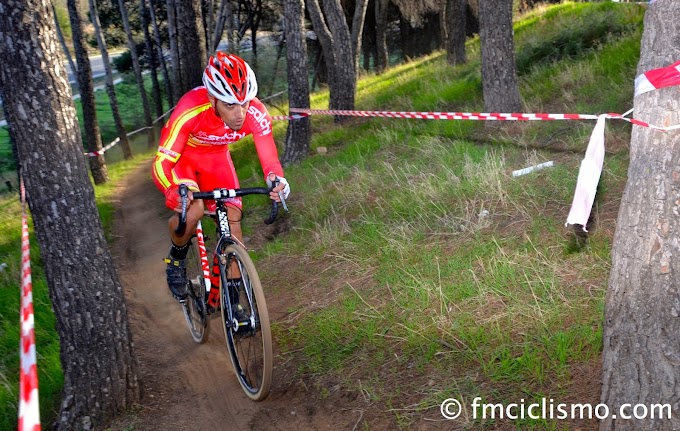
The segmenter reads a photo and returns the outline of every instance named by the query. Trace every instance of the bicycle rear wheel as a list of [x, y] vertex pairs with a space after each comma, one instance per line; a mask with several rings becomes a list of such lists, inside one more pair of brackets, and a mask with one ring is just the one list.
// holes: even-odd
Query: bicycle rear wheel
[[[272, 378], [272, 342], [269, 318], [263, 290], [253, 262], [245, 249], [241, 245], [232, 244], [224, 247], [219, 263], [221, 275], [220, 293], [222, 320], [227, 346], [238, 381], [249, 398], [256, 401], [262, 400], [268, 395]], [[239, 292], [230, 295], [226, 283], [227, 279], [240, 279]], [[232, 298], [237, 299], [241, 309], [238, 316], [232, 311], [235, 307]], [[233, 267], [238, 267], [238, 273]]]
[[202, 267], [196, 238], [192, 238], [188, 253], [185, 260], [188, 280], [188, 296], [182, 303], [182, 307], [185, 319], [191, 335], [194, 341], [198, 343], [203, 343], [207, 340], [208, 330], [208, 322], [206, 310], [204, 280]]

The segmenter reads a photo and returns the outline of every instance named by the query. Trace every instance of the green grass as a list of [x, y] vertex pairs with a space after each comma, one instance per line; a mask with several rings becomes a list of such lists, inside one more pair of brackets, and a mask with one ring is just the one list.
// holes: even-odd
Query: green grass
[[[606, 141], [614, 148], [606, 160], [596, 211], [599, 222], [586, 244], [578, 245], [564, 225], [575, 186], [577, 168], [594, 123], [590, 122], [516, 123], [488, 134], [480, 123], [376, 119], [314, 135], [314, 146], [328, 146], [330, 156], [313, 156], [287, 173], [302, 204], [291, 201], [294, 231], [263, 252], [258, 264], [276, 294], [292, 295], [300, 285], [291, 320], [277, 324], [276, 336], [287, 362], [297, 362], [298, 379], [315, 376], [316, 388], [339, 380], [346, 391], [362, 392], [364, 382], [370, 382], [374, 412], [393, 411], [394, 426], [409, 428], [424, 416], [435, 417], [439, 402], [449, 396], [479, 396], [499, 403], [544, 397], [568, 398], [580, 368], [593, 368], [601, 353], [601, 324], [616, 206], [624, 182], [630, 126], [609, 122]], [[633, 105], [631, 93], [638, 53], [643, 9], [635, 5], [566, 4], [554, 6], [532, 14], [529, 24], [519, 23], [517, 54], [533, 66], [522, 68], [521, 86], [526, 112], [572, 112], [579, 113], [624, 112]], [[470, 64], [454, 68], [447, 66], [441, 52], [395, 68], [378, 77], [369, 75], [360, 82], [356, 109], [427, 110], [480, 110], [482, 100], [477, 41], [469, 41]], [[513, 179], [511, 170], [554, 159], [556, 167]], [[564, 429], [566, 425], [554, 422], [524, 420], [513, 425], [523, 429]], [[589, 38], [581, 46], [563, 39], [568, 27], [574, 34]], [[291, 261], [287, 280], [282, 280], [277, 264], [283, 258]], [[329, 119], [314, 117], [316, 130], [330, 126]], [[313, 105], [324, 106], [326, 95], [315, 95]]]
[[[438, 417], [439, 402], [451, 396], [470, 401], [476, 395], [488, 402], [567, 398], [578, 381], [578, 370], [592, 368], [601, 352], [604, 298], [616, 209], [626, 174], [630, 125], [607, 123], [608, 152], [595, 211], [598, 223], [586, 243], [576, 241], [564, 225], [574, 189], [578, 166], [594, 122], [519, 122], [488, 130], [479, 122], [379, 119], [350, 121], [348, 125], [334, 125], [332, 117], [312, 117], [314, 133], [312, 148], [326, 147], [329, 153], [314, 155], [285, 171], [294, 191], [289, 203], [292, 230], [253, 254], [270, 294], [288, 297], [290, 316], [274, 322], [274, 333], [282, 355], [276, 361], [294, 369], [282, 384], [304, 379], [323, 399], [334, 403], [337, 391], [327, 389], [330, 382], [361, 396], [356, 400], [373, 413], [363, 426], [373, 430], [372, 417], [389, 417], [391, 428], [408, 429], [426, 418]], [[541, 9], [516, 22], [517, 54], [522, 63], [521, 90], [526, 112], [620, 113], [630, 108], [644, 9], [636, 5], [569, 3]], [[358, 84], [357, 109], [480, 111], [482, 104], [478, 38], [468, 41], [468, 64], [450, 68], [441, 52], [390, 69], [380, 76], [366, 75]], [[0, 358], [0, 429], [11, 429], [16, 419], [19, 227], [19, 205], [12, 199], [3, 198], [1, 219], [0, 260], [11, 263], [8, 271], [0, 273], [0, 313], [3, 322]], [[37, 248], [32, 237], [41, 398], [44, 421], [55, 415], [60, 384], [58, 347]], [[112, 184], [95, 189], [106, 228], [111, 224], [113, 186], [147, 157], [109, 166]], [[233, 155], [242, 184], [261, 183], [261, 172], [249, 140], [235, 146]], [[511, 424], [519, 429], [565, 429], [565, 423], [526, 420]], [[552, 159], [556, 166], [515, 179], [510, 171]], [[500, 423], [469, 419], [463, 424], [472, 429], [492, 429]], [[327, 108], [328, 92], [312, 94], [313, 108]], [[260, 217], [245, 218], [245, 235], [260, 228]], [[276, 142], [282, 142], [286, 123], [275, 124]], [[587, 43], [577, 43], [578, 37], [587, 37]]]

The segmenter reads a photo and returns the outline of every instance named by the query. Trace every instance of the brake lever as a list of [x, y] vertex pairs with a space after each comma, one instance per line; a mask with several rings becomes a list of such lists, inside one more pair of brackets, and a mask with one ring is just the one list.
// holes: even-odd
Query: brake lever
[[179, 235], [183, 235], [185, 231], [186, 227], [187, 206], [188, 194], [188, 187], [184, 184], [180, 184], [179, 189], [179, 193], [181, 197], [181, 212], [179, 216], [179, 222], [177, 227], [174, 232]]
[[280, 192], [277, 192], [280, 199], [280, 203], [282, 204], [283, 209], [287, 212], [289, 212], [288, 208], [286, 204], [285, 199], [283, 195], [282, 191], [278, 191]]

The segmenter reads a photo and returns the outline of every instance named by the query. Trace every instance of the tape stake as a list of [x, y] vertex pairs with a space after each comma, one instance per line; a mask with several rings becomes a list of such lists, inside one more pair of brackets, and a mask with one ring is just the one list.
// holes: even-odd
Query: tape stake
[[525, 168], [518, 170], [513, 171], [512, 174], [513, 177], [517, 177], [520, 176], [525, 175], [534, 171], [543, 169], [548, 167], [552, 167], [553, 165], [553, 161], [549, 161], [547, 162], [541, 163], [536, 165]]

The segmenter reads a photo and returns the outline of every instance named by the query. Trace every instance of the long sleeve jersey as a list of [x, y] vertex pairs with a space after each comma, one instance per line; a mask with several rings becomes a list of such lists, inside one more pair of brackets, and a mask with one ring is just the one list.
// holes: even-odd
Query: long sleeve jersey
[[205, 87], [201, 86], [186, 93], [180, 100], [170, 118], [162, 130], [160, 142], [152, 170], [153, 179], [158, 188], [164, 192], [175, 183], [172, 170], [187, 146], [195, 147], [228, 145], [237, 142], [252, 133], [253, 138], [262, 169], [265, 176], [272, 172], [279, 176], [283, 176], [283, 170], [278, 158], [277, 149], [273, 138], [271, 117], [262, 102], [255, 97], [250, 103], [242, 130], [236, 131], [228, 128], [210, 105]]

